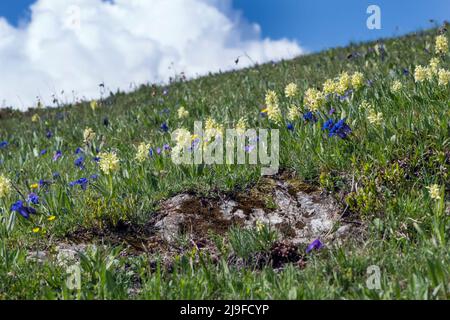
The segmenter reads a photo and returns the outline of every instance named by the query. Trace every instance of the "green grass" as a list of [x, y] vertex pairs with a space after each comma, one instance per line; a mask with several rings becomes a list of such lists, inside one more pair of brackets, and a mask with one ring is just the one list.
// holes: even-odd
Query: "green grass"
[[[450, 226], [448, 208], [450, 180], [450, 85], [440, 87], [436, 80], [414, 83], [415, 65], [428, 65], [434, 54], [434, 43], [437, 29], [383, 41], [387, 53], [374, 50], [376, 43], [355, 44], [274, 64], [267, 64], [239, 71], [213, 75], [190, 81], [177, 81], [167, 86], [168, 94], [163, 93], [164, 88], [144, 86], [129, 94], [117, 92], [100, 101], [95, 111], [89, 107], [89, 102], [50, 109], [31, 110], [25, 113], [2, 111], [0, 121], [0, 141], [6, 140], [10, 145], [0, 150], [0, 174], [9, 178], [14, 186], [10, 194], [0, 199], [0, 299], [242, 299], [446, 299], [450, 297], [449, 244]], [[137, 225], [145, 223], [158, 209], [158, 202], [180, 192], [191, 191], [201, 195], [214, 195], [220, 191], [243, 190], [260, 179], [260, 166], [175, 166], [167, 154], [138, 163], [135, 158], [137, 144], [146, 141], [155, 149], [167, 143], [173, 146], [169, 133], [163, 133], [159, 127], [165, 121], [171, 130], [183, 127], [193, 131], [193, 122], [210, 116], [231, 129], [241, 117], [246, 117], [250, 127], [280, 128], [280, 166], [296, 173], [298, 178], [344, 196], [343, 204], [367, 228], [364, 240], [329, 246], [308, 256], [304, 268], [287, 264], [283, 270], [274, 270], [269, 264], [258, 267], [249, 259], [257, 253], [267, 253], [275, 239], [270, 232], [231, 229], [228, 240], [216, 239], [220, 253], [215, 260], [190, 248], [176, 257], [169, 271], [162, 263], [150, 264], [147, 255], [120, 255], [120, 247], [102, 246], [87, 252], [80, 262], [82, 290], [71, 290], [66, 286], [67, 270], [52, 256], [43, 262], [28, 261], [27, 252], [50, 249], [69, 233], [82, 227], [99, 229], [124, 221]], [[323, 104], [317, 123], [295, 120], [294, 131], [289, 131], [284, 123], [279, 126], [259, 115], [268, 89], [277, 92], [284, 118], [289, 104], [294, 103], [304, 112], [303, 93], [309, 88], [321, 88], [325, 79], [334, 78], [343, 72], [362, 72], [366, 81], [372, 81], [343, 101], [336, 99]], [[34, 191], [40, 196], [40, 204], [34, 206], [38, 213], [27, 220], [9, 210], [11, 205], [31, 192], [30, 186], [42, 179], [53, 183]], [[336, 111], [332, 117], [336, 120], [344, 118], [353, 131], [347, 139], [329, 138], [321, 128], [332, 105]], [[102, 151], [115, 151], [120, 159], [120, 169], [111, 176], [102, 173], [93, 158], [98, 147]], [[366, 287], [367, 267], [378, 265], [381, 271], [381, 290], [371, 290]], [[361, 107], [364, 100], [384, 115], [381, 124], [372, 124], [367, 120], [368, 110]], [[98, 174], [85, 191], [79, 187], [69, 188], [70, 181]], [[284, 88], [291, 81], [299, 86], [299, 96], [289, 99], [284, 97]], [[85, 170], [76, 169], [74, 150], [79, 147], [84, 148]], [[97, 133], [92, 145], [83, 144], [83, 132], [88, 126]], [[426, 187], [435, 184], [440, 187], [441, 200], [432, 199]], [[240, 265], [229, 263], [230, 254], [251, 261]], [[189, 117], [179, 120], [176, 112], [181, 105], [189, 111]], [[395, 80], [401, 81], [404, 87], [396, 94], [390, 87]], [[450, 69], [449, 54], [440, 57], [442, 68]], [[51, 161], [56, 149], [64, 154], [58, 161]], [[49, 129], [54, 134], [50, 139], [45, 136]], [[34, 114], [39, 114], [39, 121], [31, 121]], [[409, 75], [402, 74], [404, 67], [410, 71]], [[52, 214], [57, 220], [47, 221]], [[45, 148], [48, 154], [38, 155]]]

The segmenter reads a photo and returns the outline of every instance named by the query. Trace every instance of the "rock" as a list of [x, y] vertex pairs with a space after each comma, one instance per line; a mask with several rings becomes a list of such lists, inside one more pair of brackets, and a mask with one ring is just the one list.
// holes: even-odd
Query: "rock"
[[[283, 240], [288, 240], [295, 244], [309, 244], [312, 240], [328, 235], [339, 220], [342, 209], [335, 199], [330, 195], [300, 183], [292, 183], [279, 179], [263, 179], [264, 183], [246, 192], [233, 197], [224, 195], [217, 199], [204, 199], [186, 194], [181, 194], [167, 200], [162, 204], [159, 219], [154, 225], [159, 236], [171, 244], [183, 233], [187, 233], [190, 239], [207, 237], [209, 231], [221, 234], [225, 233], [232, 224], [247, 228], [252, 228], [261, 222], [278, 230]], [[348, 227], [344, 225], [339, 231], [342, 235]], [[268, 206], [268, 202], [276, 204]]]

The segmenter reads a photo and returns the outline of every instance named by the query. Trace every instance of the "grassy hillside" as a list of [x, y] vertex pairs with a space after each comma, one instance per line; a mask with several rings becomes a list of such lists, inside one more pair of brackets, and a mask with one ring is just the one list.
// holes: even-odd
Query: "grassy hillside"
[[[450, 87], [446, 70], [450, 70], [450, 56], [442, 41], [449, 33], [442, 29], [418, 33], [377, 43], [356, 44], [273, 64], [267, 64], [239, 71], [212, 75], [189, 81], [178, 78], [166, 87], [143, 86], [131, 94], [115, 93], [99, 101], [59, 107], [35, 109], [24, 113], [3, 110], [0, 116], [0, 188], [0, 299], [32, 298], [57, 299], [89, 298], [184, 299], [266, 298], [275, 299], [406, 298], [445, 299], [450, 297], [449, 245]], [[105, 240], [121, 230], [144, 230], [159, 209], [162, 201], [183, 192], [211, 199], [223, 193], [246, 191], [261, 180], [259, 165], [175, 165], [169, 156], [175, 146], [169, 132], [179, 128], [193, 129], [194, 121], [209, 119], [213, 128], [232, 128], [246, 123], [246, 128], [280, 128], [280, 171], [334, 196], [343, 208], [342, 217], [361, 227], [361, 234], [340, 243], [325, 243], [324, 247], [306, 254], [304, 245], [295, 246], [293, 250], [302, 257], [300, 263], [286, 263], [280, 268], [251, 258], [257, 255], [270, 256], [276, 248], [278, 234], [268, 226], [245, 230], [232, 228], [226, 237], [210, 236], [218, 252], [213, 256], [188, 242], [180, 241], [177, 253], [167, 263], [162, 252], [129, 251], [127, 242]], [[81, 291], [67, 285], [68, 265], [58, 259], [57, 245], [73, 241], [89, 246], [81, 258]], [[371, 290], [366, 286], [367, 268], [372, 265], [380, 266], [381, 290]], [[242, 263], [234, 263], [230, 257], [238, 257]], [[109, 159], [112, 153], [119, 159]]]

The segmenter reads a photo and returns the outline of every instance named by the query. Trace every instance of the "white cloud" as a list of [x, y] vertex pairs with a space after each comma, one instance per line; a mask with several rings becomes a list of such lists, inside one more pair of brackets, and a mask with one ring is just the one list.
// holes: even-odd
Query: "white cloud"
[[238, 68], [252, 64], [246, 54], [254, 61], [259, 63], [293, 57], [303, 53], [296, 41], [263, 39], [258, 24], [250, 24], [242, 18], [240, 13], [232, 8], [231, 0], [118, 0], [114, 1], [90, 0], [38, 0], [31, 8], [31, 21], [18, 28], [12, 27], [6, 20], [0, 17], [0, 106], [12, 106], [22, 109], [35, 105], [38, 97], [49, 106], [52, 102], [51, 95], [56, 94], [62, 101], [71, 101], [75, 95], [78, 99], [99, 97], [99, 83], [104, 82], [110, 90], [128, 90], [131, 83], [137, 84], [168, 81], [169, 77], [183, 72], [190, 77], [204, 74], [210, 71], [228, 70], [236, 67], [233, 60], [242, 55]]

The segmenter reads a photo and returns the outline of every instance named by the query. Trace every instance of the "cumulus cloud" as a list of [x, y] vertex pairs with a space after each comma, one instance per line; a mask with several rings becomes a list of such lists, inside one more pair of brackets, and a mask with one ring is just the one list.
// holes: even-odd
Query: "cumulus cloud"
[[60, 101], [96, 98], [100, 94], [98, 84], [103, 83], [111, 90], [130, 90], [130, 84], [137, 85], [152, 82], [166, 82], [171, 77], [184, 72], [189, 78], [212, 72], [228, 70], [236, 67], [234, 60], [241, 55], [238, 67], [296, 56], [302, 53], [302, 48], [294, 41], [286, 39], [273, 40], [262, 38], [259, 25], [247, 22], [240, 13], [232, 8], [231, 0], [117, 0], [113, 1], [95, 0], [38, 0], [31, 7], [31, 20], [17, 28], [10, 25], [5, 19], [0, 17], [0, 107], [9, 106], [25, 109], [36, 104], [38, 98], [47, 105], [52, 105], [52, 95], [56, 95]]

